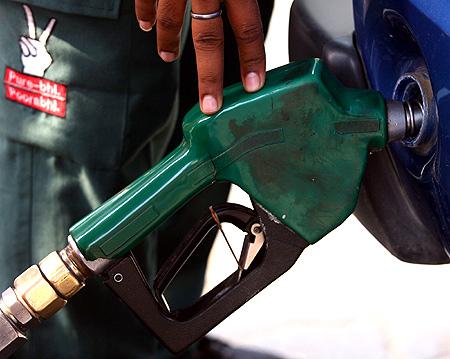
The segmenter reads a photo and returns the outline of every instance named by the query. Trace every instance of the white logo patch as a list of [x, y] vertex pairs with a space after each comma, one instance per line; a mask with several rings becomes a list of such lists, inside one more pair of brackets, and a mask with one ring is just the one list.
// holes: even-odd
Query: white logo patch
[[21, 36], [19, 42], [22, 54], [21, 55], [21, 59], [23, 66], [23, 73], [39, 77], [43, 77], [45, 72], [51, 64], [53, 60], [46, 47], [47, 42], [56, 23], [56, 18], [51, 18], [42, 34], [36, 40], [36, 28], [32, 12], [29, 6], [23, 5], [28, 26], [28, 36]]
[[23, 4], [28, 28], [28, 36], [21, 36], [19, 42], [21, 53], [21, 59], [23, 67], [23, 72], [20, 72], [6, 65], [4, 79], [5, 97], [9, 100], [48, 114], [62, 118], [66, 117], [67, 93], [67, 86], [63, 84], [52, 81], [43, 77], [53, 60], [46, 47], [47, 43], [56, 23], [56, 19], [51, 18], [38, 39], [36, 37], [36, 28], [32, 12], [29, 6]]

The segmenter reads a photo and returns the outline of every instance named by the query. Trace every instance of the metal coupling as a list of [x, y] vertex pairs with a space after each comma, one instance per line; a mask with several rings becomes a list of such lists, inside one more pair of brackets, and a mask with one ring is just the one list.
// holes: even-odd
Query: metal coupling
[[387, 110], [388, 134], [389, 142], [413, 138], [418, 134], [422, 126], [424, 119], [424, 112], [420, 102], [411, 102], [391, 101], [387, 101]]
[[85, 280], [95, 273], [94, 269], [103, 269], [106, 264], [101, 260], [102, 265], [96, 264], [96, 261], [90, 262], [85, 260], [69, 237], [69, 245], [59, 252], [52, 252], [37, 264], [27, 269], [14, 280], [14, 285], [3, 292], [0, 298], [0, 358], [8, 358], [27, 341], [26, 331], [44, 319], [48, 319], [63, 307], [71, 297], [84, 287]]
[[17, 327], [13, 325], [7, 317], [0, 310], [0, 358], [7, 358], [16, 352], [22, 345], [26, 343], [27, 339], [24, 333], [20, 331]]

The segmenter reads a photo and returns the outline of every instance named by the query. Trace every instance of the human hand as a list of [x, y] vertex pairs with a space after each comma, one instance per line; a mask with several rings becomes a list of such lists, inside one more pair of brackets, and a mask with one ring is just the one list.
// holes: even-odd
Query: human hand
[[[208, 19], [192, 18], [192, 35], [196, 52], [199, 87], [200, 109], [206, 114], [213, 114], [221, 108], [223, 100], [224, 37], [222, 20], [220, 16]], [[263, 86], [265, 79], [265, 60], [264, 37], [257, 0], [224, 0], [229, 20], [234, 32], [238, 48], [242, 82], [247, 92], [256, 92]], [[136, 15], [141, 28], [145, 31], [150, 31], [156, 22], [157, 33], [158, 51], [161, 58], [167, 62], [172, 62], [178, 58], [180, 51], [180, 37], [186, 6], [186, 0], [135, 0]], [[192, 0], [192, 14], [208, 14], [217, 13], [221, 8], [221, 0]]]
[[50, 19], [45, 29], [37, 40], [36, 37], [36, 29], [34, 19], [31, 10], [27, 5], [23, 5], [27, 21], [29, 36], [21, 36], [19, 43], [22, 52], [21, 59], [23, 66], [23, 73], [43, 77], [46, 70], [52, 63], [52, 58], [46, 48], [47, 41], [50, 36], [56, 21], [54, 18]]

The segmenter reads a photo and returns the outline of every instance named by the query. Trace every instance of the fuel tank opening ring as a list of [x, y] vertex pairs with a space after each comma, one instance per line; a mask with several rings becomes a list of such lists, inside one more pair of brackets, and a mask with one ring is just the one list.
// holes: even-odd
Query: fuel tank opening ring
[[407, 124], [407, 131], [403, 141], [404, 145], [413, 149], [419, 154], [424, 155], [428, 154], [436, 142], [438, 119], [437, 108], [430, 79], [427, 71], [425, 67], [421, 66], [414, 71], [406, 73], [400, 77], [396, 84], [393, 96], [394, 99], [401, 101], [405, 104], [405, 112]]

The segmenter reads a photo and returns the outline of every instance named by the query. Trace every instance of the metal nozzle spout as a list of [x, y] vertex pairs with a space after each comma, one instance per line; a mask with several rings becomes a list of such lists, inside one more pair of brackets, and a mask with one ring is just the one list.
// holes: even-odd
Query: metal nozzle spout
[[416, 102], [387, 101], [388, 138], [390, 142], [416, 137], [424, 121], [424, 112], [420, 103]]

